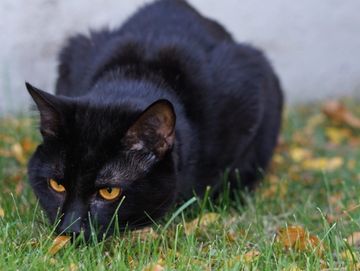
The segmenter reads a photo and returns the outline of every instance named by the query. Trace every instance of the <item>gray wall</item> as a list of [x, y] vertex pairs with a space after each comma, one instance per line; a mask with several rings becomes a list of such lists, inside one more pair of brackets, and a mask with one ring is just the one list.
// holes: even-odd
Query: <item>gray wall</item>
[[[251, 43], [265, 50], [272, 61], [282, 80], [288, 100], [300, 102], [328, 97], [360, 94], [360, 0], [307, 0], [299, 1], [277, 0], [264, 1], [258, 0], [188, 0], [205, 15], [216, 19], [225, 25], [237, 40]], [[88, 31], [89, 27], [96, 29], [102, 26], [116, 27], [130, 14], [146, 1], [142, 0], [13, 0], [1, 0], [0, 5], [0, 112], [25, 110], [29, 101], [24, 86], [25, 79], [47, 91], [53, 91], [56, 77], [56, 56], [66, 37], [75, 33]]]

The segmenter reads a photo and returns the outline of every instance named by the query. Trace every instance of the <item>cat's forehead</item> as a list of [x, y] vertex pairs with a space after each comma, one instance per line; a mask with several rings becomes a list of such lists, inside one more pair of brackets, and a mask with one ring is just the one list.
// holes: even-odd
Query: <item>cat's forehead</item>
[[66, 129], [69, 129], [68, 140], [77, 140], [81, 143], [90, 145], [86, 149], [92, 146], [96, 148], [111, 143], [115, 144], [115, 146], [119, 143], [129, 127], [136, 117], [136, 113], [127, 109], [128, 108], [117, 107], [101, 106], [89, 104], [90, 105], [78, 105], [74, 115], [68, 117], [67, 123], [65, 123]]
[[147, 172], [155, 160], [155, 156], [151, 153], [144, 153], [125, 150], [122, 144], [122, 140], [127, 130], [133, 121], [135, 115], [130, 113], [119, 110], [114, 110], [110, 108], [85, 108], [76, 112], [69, 130], [69, 135], [65, 142], [67, 155], [67, 159], [66, 164], [75, 164], [74, 170], [81, 175], [86, 173], [92, 171], [92, 175], [97, 175], [101, 179], [131, 179], [138, 178]]

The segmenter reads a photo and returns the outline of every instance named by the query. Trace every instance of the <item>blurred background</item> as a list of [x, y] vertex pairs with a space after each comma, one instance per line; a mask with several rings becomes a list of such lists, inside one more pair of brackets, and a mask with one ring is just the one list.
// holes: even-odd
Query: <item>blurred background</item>
[[[309, 0], [297, 1], [275, 0], [268, 1], [254, 0], [187, 0], [204, 15], [217, 20], [231, 32], [237, 41], [250, 43], [264, 50], [272, 62], [281, 79], [289, 103], [299, 103], [344, 96], [360, 96], [360, 17], [358, 13], [360, 9], [360, 0]], [[0, 0], [0, 114], [26, 111], [29, 107], [29, 98], [24, 86], [25, 80], [46, 91], [53, 92], [56, 78], [57, 55], [66, 38], [77, 33], [87, 33], [89, 29], [98, 29], [105, 26], [117, 27], [132, 13], [143, 4], [152, 1], [140, 0], [30, 0], [26, 1], [16, 0]]]

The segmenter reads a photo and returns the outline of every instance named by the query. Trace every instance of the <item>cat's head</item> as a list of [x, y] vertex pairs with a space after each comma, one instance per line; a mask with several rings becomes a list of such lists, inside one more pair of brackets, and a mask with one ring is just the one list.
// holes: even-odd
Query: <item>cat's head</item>
[[116, 224], [121, 229], [139, 227], [163, 215], [174, 200], [176, 192], [176, 176], [175, 155], [173, 151], [175, 140], [175, 114], [172, 104], [166, 100], [158, 100], [144, 108], [134, 108], [130, 105], [118, 106], [108, 106], [92, 104], [87, 98], [72, 98], [51, 95], [26, 84], [28, 90], [36, 104], [40, 114], [40, 129], [43, 139], [30, 160], [28, 167], [30, 183], [41, 205], [53, 223], [58, 221], [57, 232], [78, 233], [82, 230], [87, 238], [90, 234], [92, 226], [102, 235], [107, 231], [111, 234]]

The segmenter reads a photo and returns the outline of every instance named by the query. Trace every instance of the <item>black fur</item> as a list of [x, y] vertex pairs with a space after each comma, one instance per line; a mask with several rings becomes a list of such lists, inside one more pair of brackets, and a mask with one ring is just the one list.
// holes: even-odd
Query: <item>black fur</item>
[[[51, 220], [55, 220], [58, 210], [61, 217], [58, 231], [79, 232], [81, 228], [89, 235], [89, 216], [100, 227], [100, 234], [104, 232], [121, 199], [106, 201], [99, 197], [97, 189], [110, 186], [121, 187], [124, 198], [118, 212], [120, 228], [141, 226], [149, 222], [148, 215], [155, 219], [161, 217], [173, 203], [193, 195], [194, 191], [200, 195], [209, 184], [216, 192], [221, 182], [220, 174], [228, 167], [232, 173], [238, 168], [244, 186], [253, 186], [259, 177], [259, 172], [266, 169], [275, 147], [280, 126], [282, 106], [282, 94], [278, 80], [272, 68], [262, 53], [248, 45], [236, 43], [221, 25], [202, 16], [183, 0], [160, 0], [141, 9], [116, 31], [105, 30], [91, 33], [89, 37], [81, 35], [71, 38], [60, 54], [59, 76], [55, 96], [44, 93], [28, 84], [27, 86], [41, 113], [41, 129], [44, 141], [37, 149], [29, 164], [29, 176], [32, 187]], [[66, 194], [59, 194], [51, 190], [48, 185], [49, 178], [54, 178], [66, 188]], [[230, 174], [230, 180], [235, 188], [235, 174]], [[159, 100], [152, 108], [148, 106]]]

